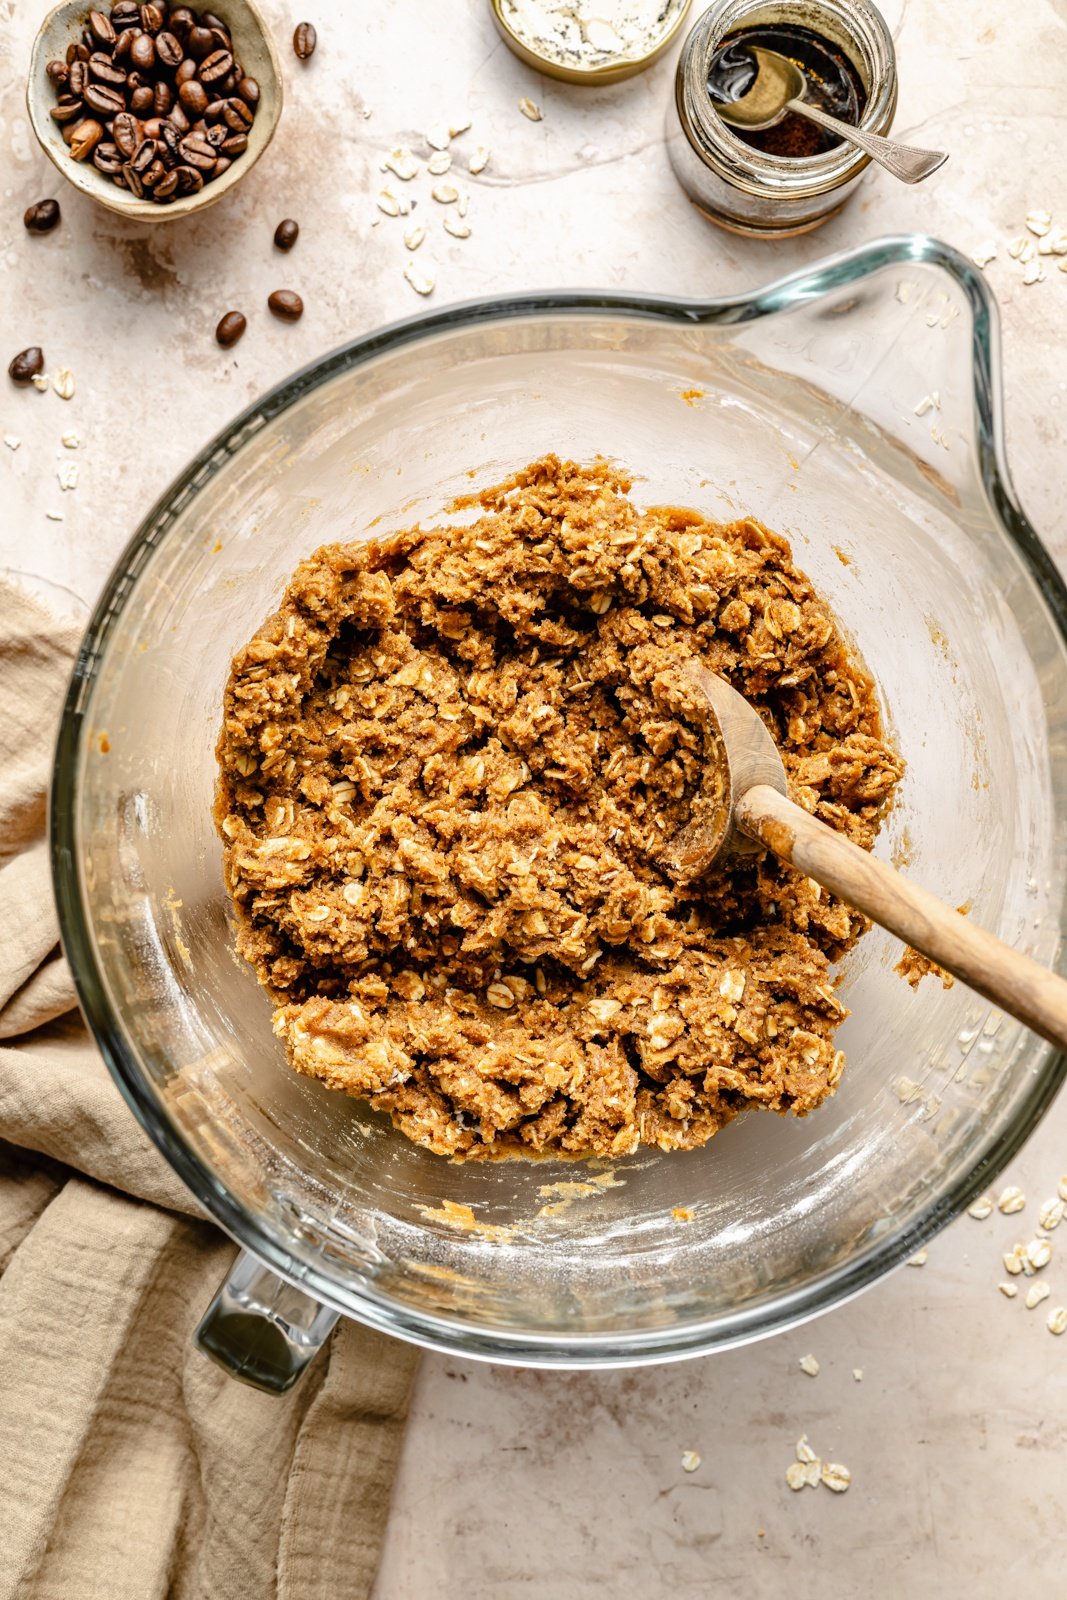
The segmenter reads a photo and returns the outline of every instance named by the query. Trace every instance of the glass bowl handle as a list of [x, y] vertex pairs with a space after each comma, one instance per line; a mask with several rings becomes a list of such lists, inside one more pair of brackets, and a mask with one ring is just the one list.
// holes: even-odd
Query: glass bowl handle
[[232, 1377], [270, 1394], [283, 1394], [295, 1384], [328, 1337], [339, 1316], [299, 1289], [291, 1287], [247, 1252], [242, 1252], [217, 1292], [193, 1337], [198, 1348]]

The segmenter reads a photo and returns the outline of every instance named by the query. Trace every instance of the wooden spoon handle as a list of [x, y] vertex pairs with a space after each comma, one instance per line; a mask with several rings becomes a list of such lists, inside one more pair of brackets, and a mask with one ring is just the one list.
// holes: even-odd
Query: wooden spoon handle
[[790, 864], [894, 934], [1055, 1045], [1067, 1050], [1067, 982], [980, 928], [765, 784], [749, 788], [736, 803], [736, 820], [740, 828]]

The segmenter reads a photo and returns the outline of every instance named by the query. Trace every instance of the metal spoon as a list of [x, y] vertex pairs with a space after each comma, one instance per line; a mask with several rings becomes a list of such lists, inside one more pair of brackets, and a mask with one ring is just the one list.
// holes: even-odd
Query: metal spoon
[[668, 872], [683, 883], [703, 876], [720, 855], [765, 848], [863, 913], [1061, 1049], [1067, 1047], [1067, 982], [1000, 941], [791, 801], [780, 755], [758, 711], [721, 678], [692, 661], [685, 671], [690, 682], [712, 711], [712, 739], [720, 748], [690, 823], [670, 840], [661, 859]]
[[757, 64], [757, 76], [749, 90], [736, 101], [717, 103], [715, 107], [724, 121], [734, 126], [756, 130], [770, 127], [791, 111], [831, 131], [864, 151], [876, 162], [903, 182], [918, 183], [939, 168], [949, 158], [947, 153], [916, 148], [867, 132], [831, 116], [806, 102], [807, 82], [801, 69], [784, 55], [753, 45], [749, 50]]

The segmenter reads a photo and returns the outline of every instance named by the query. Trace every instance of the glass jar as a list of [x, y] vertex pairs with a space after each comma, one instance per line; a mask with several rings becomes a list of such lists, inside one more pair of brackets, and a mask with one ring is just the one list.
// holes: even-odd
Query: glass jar
[[800, 158], [770, 155], [748, 145], [717, 114], [707, 88], [711, 59], [724, 38], [747, 27], [787, 24], [806, 27], [840, 47], [855, 65], [867, 93], [860, 125], [866, 132], [888, 135], [898, 99], [894, 45], [883, 16], [868, 0], [716, 0], [698, 19], [685, 40], [677, 69], [675, 93], [667, 112], [667, 144], [673, 170], [692, 201], [713, 221], [733, 231], [749, 235], [785, 237], [809, 231], [837, 213], [854, 190], [870, 157], [844, 141], [822, 154]]

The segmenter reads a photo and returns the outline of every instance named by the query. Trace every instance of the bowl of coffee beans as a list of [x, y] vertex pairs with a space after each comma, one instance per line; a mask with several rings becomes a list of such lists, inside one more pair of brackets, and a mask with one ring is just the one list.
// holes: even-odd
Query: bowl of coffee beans
[[149, 221], [171, 220], [215, 203], [249, 171], [269, 144], [280, 117], [283, 97], [281, 68], [268, 27], [251, 0], [219, 0], [220, 12], [158, 0], [145, 4], [122, 0], [96, 9], [82, 1], [58, 5], [46, 19], [35, 41], [26, 101], [37, 138], [59, 171], [84, 193], [114, 211]]

